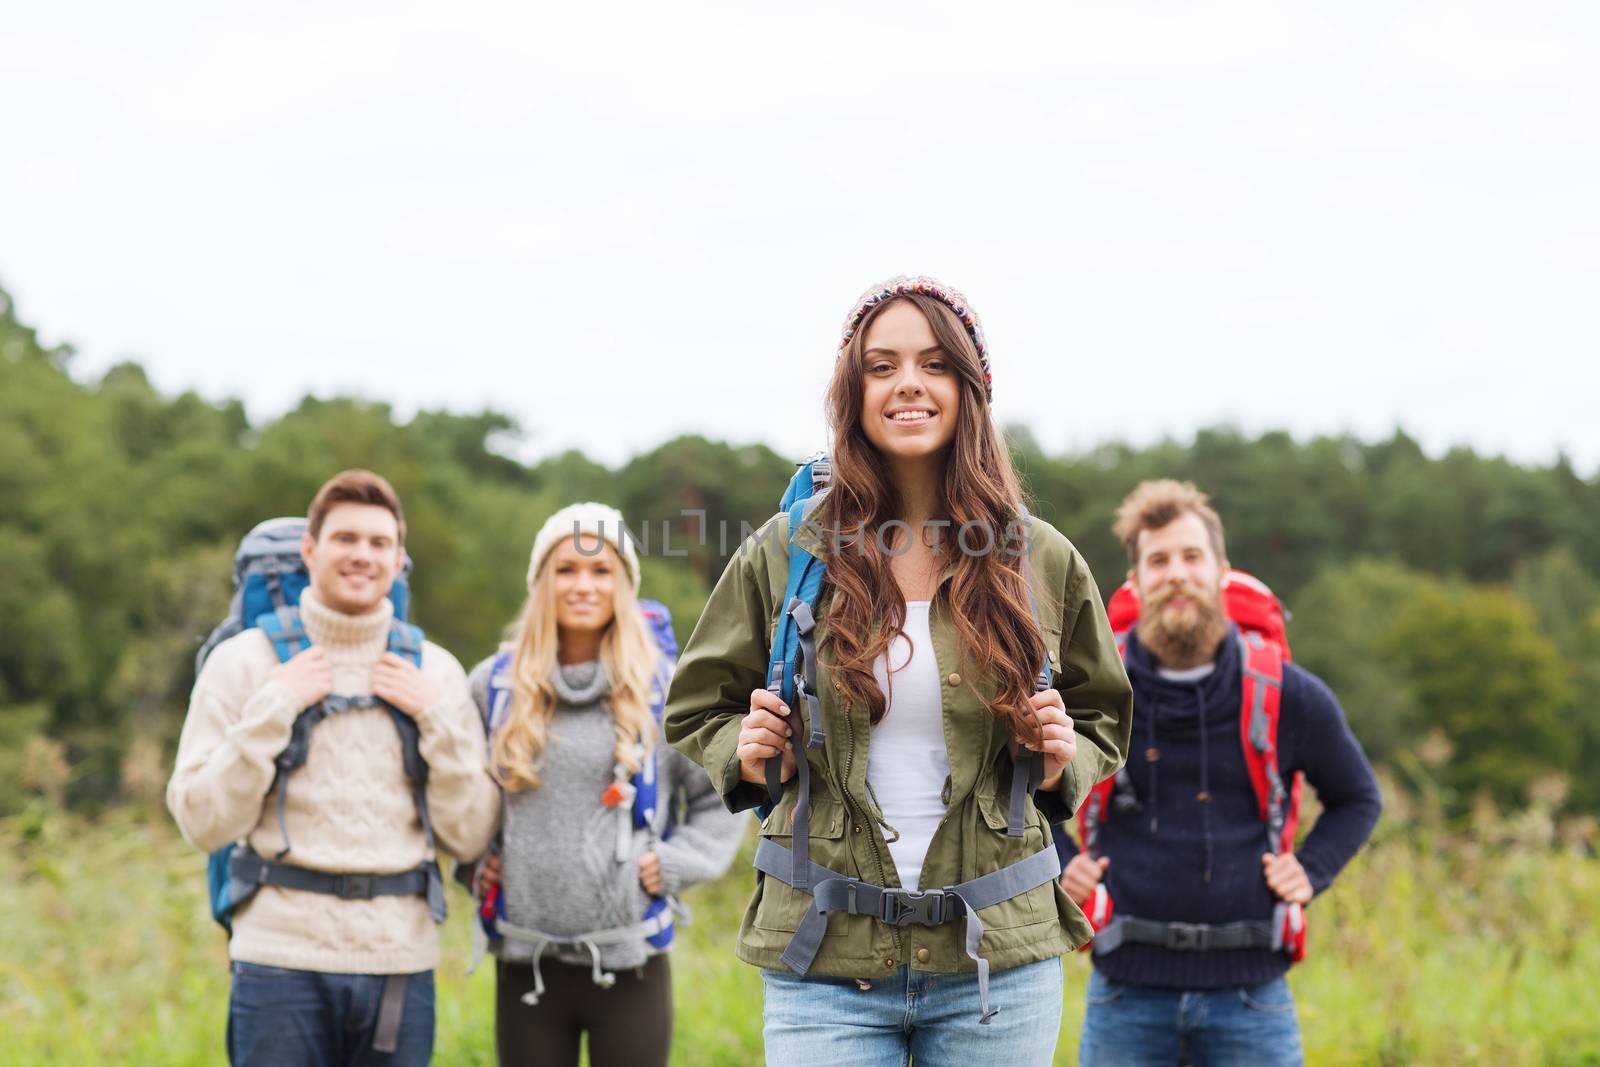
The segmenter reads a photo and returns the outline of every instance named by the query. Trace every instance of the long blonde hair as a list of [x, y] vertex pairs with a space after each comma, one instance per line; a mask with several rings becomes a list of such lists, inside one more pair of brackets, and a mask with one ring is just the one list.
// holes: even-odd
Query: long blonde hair
[[[556, 619], [556, 592], [551, 569], [552, 551], [543, 561], [517, 619], [507, 629], [503, 649], [511, 649], [512, 696], [507, 717], [493, 735], [491, 772], [504, 789], [515, 792], [540, 786], [538, 766], [548, 742], [550, 723], [559, 700], [551, 680], [558, 667], [559, 635]], [[601, 638], [600, 661], [611, 682], [607, 700], [612, 714], [615, 739], [615, 761], [633, 774], [641, 767], [640, 749], [655, 744], [655, 729], [650, 707], [651, 693], [662, 654], [648, 630], [626, 572], [620, 559], [614, 560], [620, 578], [614, 583], [613, 618]]]

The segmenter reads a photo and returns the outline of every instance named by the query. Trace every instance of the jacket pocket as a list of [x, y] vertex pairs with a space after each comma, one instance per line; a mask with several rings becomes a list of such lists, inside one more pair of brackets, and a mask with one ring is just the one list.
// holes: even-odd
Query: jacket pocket
[[[1031, 801], [1027, 804], [1023, 836], [1016, 838], [1007, 835], [1009, 812], [1009, 774], [990, 773], [976, 788], [977, 815], [974, 839], [974, 877], [990, 873], [1019, 862], [1043, 850], [1047, 842], [1044, 817]], [[1054, 918], [1056, 914], [1052, 885], [1048, 882], [1021, 895], [980, 910], [979, 914], [987, 929], [1002, 929]]]
[[[808, 832], [811, 861], [844, 874], [853, 874], [842, 841], [845, 829], [845, 810], [839, 801], [824, 797], [813, 797]], [[755, 928], [773, 932], [792, 933], [811, 904], [812, 896], [793, 888], [775, 877], [762, 876], [752, 924]], [[761, 828], [761, 836], [792, 848], [793, 833], [792, 820], [793, 804], [791, 792], [768, 816]]]

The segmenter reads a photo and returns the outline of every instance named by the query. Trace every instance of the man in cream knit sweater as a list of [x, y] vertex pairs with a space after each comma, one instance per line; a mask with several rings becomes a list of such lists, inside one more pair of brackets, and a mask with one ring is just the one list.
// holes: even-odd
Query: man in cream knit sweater
[[[345, 471], [324, 485], [311, 504], [302, 552], [311, 579], [299, 608], [310, 647], [282, 664], [262, 631], [251, 628], [219, 645], [206, 661], [194, 688], [166, 800], [186, 839], [207, 852], [242, 839], [261, 857], [275, 858], [285, 846], [274, 804], [275, 757], [287, 746], [295, 717], [330, 694], [375, 696], [415, 720], [427, 771], [426, 801], [436, 843], [457, 858], [474, 859], [486, 849], [498, 817], [500, 792], [485, 768], [485, 737], [461, 666], [447, 651], [426, 642], [419, 667], [386, 649], [393, 610], [388, 594], [404, 560], [404, 519], [399, 501], [386, 480], [368, 471]], [[424, 895], [378, 895], [363, 900], [266, 884], [233, 916], [228, 1052], [234, 1065], [426, 1064], [432, 1053], [437, 935]], [[317, 871], [377, 875], [413, 871], [432, 858], [403, 762], [401, 740], [389, 710], [379, 706], [340, 711], [315, 726], [305, 765], [292, 773], [285, 818], [292, 849], [282, 862]]]

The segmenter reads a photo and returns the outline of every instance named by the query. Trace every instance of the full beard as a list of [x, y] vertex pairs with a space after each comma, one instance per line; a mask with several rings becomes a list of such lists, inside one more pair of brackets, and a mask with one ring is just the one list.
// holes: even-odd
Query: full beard
[[[1167, 587], [1154, 594], [1145, 606], [1138, 624], [1138, 638], [1153, 654], [1160, 665], [1169, 669], [1184, 670], [1211, 662], [1215, 657], [1217, 649], [1227, 632], [1228, 622], [1217, 596], [1192, 587]], [[1179, 596], [1188, 597], [1189, 604], [1170, 608], [1170, 601]]]

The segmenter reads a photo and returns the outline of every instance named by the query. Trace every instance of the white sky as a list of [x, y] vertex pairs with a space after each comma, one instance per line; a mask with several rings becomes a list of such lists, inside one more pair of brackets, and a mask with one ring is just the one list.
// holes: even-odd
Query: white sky
[[82, 375], [134, 357], [162, 388], [245, 398], [254, 417], [277, 415], [306, 392], [358, 392], [398, 407], [501, 408], [522, 421], [529, 457], [573, 445], [610, 464], [685, 430], [802, 453], [823, 442], [820, 401], [843, 315], [865, 285], [891, 273], [934, 273], [969, 294], [991, 339], [998, 418], [1026, 422], [1052, 452], [1118, 437], [1142, 442], [1230, 419], [1245, 428], [1386, 435], [1399, 420], [1433, 451], [1458, 442], [1543, 462], [1564, 447], [1587, 472], [1600, 465], [1600, 5], [1542, 2], [874, 4], [274, 3], [14, 4], [0, 29], [0, 280], [48, 342], [75, 343]]

